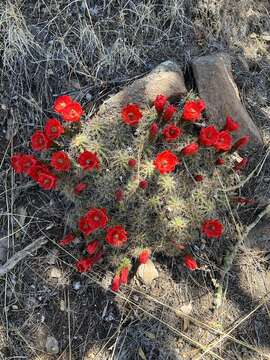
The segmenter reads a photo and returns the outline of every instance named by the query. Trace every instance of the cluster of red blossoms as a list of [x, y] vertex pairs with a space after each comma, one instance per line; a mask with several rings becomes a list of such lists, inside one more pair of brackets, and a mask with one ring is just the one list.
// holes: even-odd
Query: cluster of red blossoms
[[[31, 145], [33, 150], [38, 152], [51, 151], [50, 157], [50, 161], [46, 162], [39, 161], [37, 158], [32, 155], [18, 153], [12, 156], [11, 161], [12, 166], [16, 173], [22, 173], [29, 176], [40, 185], [43, 189], [47, 190], [56, 189], [58, 180], [57, 174], [71, 171], [72, 167], [72, 162], [68, 154], [64, 151], [53, 151], [60, 145], [55, 141], [60, 139], [65, 133], [67, 129], [59, 119], [51, 118], [46, 121], [43, 131], [39, 130], [35, 131], [31, 138]], [[70, 123], [79, 122], [84, 112], [81, 106], [78, 102], [72, 100], [70, 96], [65, 95], [63, 96], [59, 96], [55, 101], [53, 108], [56, 113], [62, 118], [62, 120]], [[88, 171], [99, 170], [100, 164], [97, 154], [89, 151], [84, 151], [78, 156], [77, 163], [81, 166], [83, 170]], [[75, 185], [74, 193], [78, 195], [87, 188], [87, 184], [81, 182]]]
[[[197, 141], [186, 145], [181, 151], [181, 153], [177, 155], [170, 150], [165, 150], [157, 155], [154, 161], [154, 165], [157, 171], [162, 174], [173, 172], [177, 165], [181, 164], [181, 157], [195, 155], [200, 150], [200, 146], [205, 147], [213, 147], [218, 154], [235, 151], [241, 148], [247, 144], [249, 140], [249, 136], [245, 136], [241, 138], [233, 145], [233, 139], [231, 133], [239, 129], [239, 124], [228, 116], [226, 119], [226, 123], [223, 129], [219, 131], [213, 126], [209, 126], [201, 128]], [[154, 122], [150, 125], [149, 132], [150, 139], [156, 138], [160, 134], [165, 142], [171, 143], [175, 141], [184, 133], [180, 126], [181, 124], [198, 122], [202, 117], [202, 113], [205, 109], [205, 104], [203, 100], [193, 100], [185, 103], [181, 117], [177, 118], [177, 108], [169, 103], [167, 98], [163, 95], [158, 95], [154, 102], [154, 106], [158, 114], [158, 122]], [[138, 125], [143, 118], [140, 108], [135, 104], [129, 104], [123, 108], [121, 114], [123, 122], [134, 127]], [[216, 165], [224, 165], [224, 159], [218, 157]], [[165, 125], [160, 133], [160, 128], [165, 122]], [[234, 170], [239, 169], [241, 165]]]
[[[175, 171], [177, 166], [181, 164], [183, 157], [194, 156], [203, 148], [213, 148], [217, 154], [216, 165], [221, 165], [225, 163], [224, 154], [233, 152], [248, 144], [249, 136], [242, 137], [233, 144], [233, 139], [231, 133], [239, 129], [239, 124], [230, 117], [227, 117], [225, 126], [220, 130], [213, 126], [202, 127], [196, 140], [187, 144], [177, 152], [170, 150], [176, 141], [187, 132], [187, 127], [202, 120], [205, 104], [203, 100], [192, 100], [185, 103], [182, 113], [178, 112], [176, 107], [170, 104], [166, 96], [158, 95], [153, 103], [157, 113], [157, 119], [149, 125], [149, 142], [153, 143], [159, 139], [165, 146], [165, 150], [158, 152], [152, 162], [158, 174], [167, 174]], [[61, 138], [72, 131], [72, 123], [79, 123], [84, 113], [82, 106], [77, 102], [72, 100], [70, 96], [65, 95], [57, 98], [54, 103], [53, 109], [59, 118], [51, 118], [47, 120], [42, 130], [36, 130], [31, 138], [31, 146], [33, 151], [40, 152], [49, 152], [48, 160], [40, 161], [34, 155], [20, 153], [13, 155], [11, 159], [12, 166], [16, 173], [28, 175], [44, 189], [49, 190], [56, 188], [64, 173], [71, 173], [76, 167], [80, 167], [84, 172], [100, 171], [100, 161], [97, 153], [86, 150], [80, 153], [75, 162], [70, 158], [68, 153], [60, 149], [64, 142], [61, 143]], [[85, 272], [91, 270], [94, 265], [103, 259], [106, 249], [110, 247], [117, 248], [124, 248], [128, 242], [128, 233], [122, 225], [112, 224], [106, 209], [94, 207], [88, 210], [84, 215], [79, 218], [76, 231], [68, 234], [58, 243], [62, 246], [73, 244], [77, 236], [83, 236], [85, 243], [85, 256], [76, 261], [76, 267], [79, 272]], [[121, 118], [126, 125], [137, 127], [143, 119], [142, 110], [135, 104], [129, 104], [121, 110]], [[218, 239], [222, 236], [224, 228], [218, 219], [205, 220], [201, 227], [201, 233], [208, 238]], [[121, 284], [127, 283], [131, 266], [131, 260], [127, 259], [120, 264], [112, 282], [112, 291], [118, 291]], [[199, 267], [194, 257], [187, 252], [183, 258], [184, 265], [191, 270], [195, 270]], [[149, 249], [143, 249], [139, 254], [137, 260], [139, 264], [146, 264], [151, 254]], [[74, 194], [79, 195], [89, 186], [85, 181], [79, 181], [74, 186]], [[247, 158], [234, 164], [233, 171], [240, 171], [247, 165]], [[123, 189], [115, 189], [115, 202], [121, 202], [125, 196]], [[149, 184], [147, 180], [140, 178], [139, 185], [140, 191], [148, 191]], [[137, 167], [137, 160], [130, 158], [127, 164], [131, 171]], [[204, 181], [203, 176], [197, 174], [193, 176], [197, 182]]]

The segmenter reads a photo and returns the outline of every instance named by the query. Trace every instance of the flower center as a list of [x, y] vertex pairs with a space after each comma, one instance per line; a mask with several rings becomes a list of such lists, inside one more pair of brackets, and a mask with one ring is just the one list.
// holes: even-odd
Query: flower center
[[168, 164], [167, 160], [163, 160], [161, 163], [162, 166], [166, 166]]
[[100, 220], [98, 216], [96, 216], [98, 215], [94, 216], [94, 221], [98, 222]]
[[117, 233], [113, 235], [113, 237], [115, 240], [119, 240], [119, 233], [118, 235]]
[[135, 119], [135, 115], [132, 113], [128, 113], [128, 116], [130, 120], [134, 120]]
[[58, 132], [57, 131], [57, 128], [54, 126], [51, 127], [51, 132], [54, 133]]

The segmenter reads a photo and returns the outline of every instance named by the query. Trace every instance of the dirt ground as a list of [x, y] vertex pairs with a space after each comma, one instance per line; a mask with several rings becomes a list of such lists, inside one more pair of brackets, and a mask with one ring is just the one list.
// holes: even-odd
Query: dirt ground
[[[70, 94], [81, 102], [85, 108], [94, 112], [102, 101], [133, 80], [149, 71], [162, 61], [172, 59], [181, 65], [186, 77], [190, 77], [190, 62], [195, 56], [225, 51], [231, 55], [235, 80], [241, 93], [243, 102], [262, 133], [266, 145], [262, 152], [253, 155], [247, 173], [251, 172], [258, 163], [264, 161], [259, 172], [242, 188], [242, 195], [256, 199], [256, 205], [240, 206], [237, 213], [239, 221], [249, 224], [269, 201], [270, 187], [270, 160], [265, 156], [270, 138], [270, 3], [266, 0], [166, 0], [96, 0], [57, 1], [53, 0], [2, 0], [0, 8], [0, 49], [1, 55], [0, 110], [0, 245], [9, 242], [8, 258], [42, 235], [49, 239], [48, 244], [23, 260], [0, 280], [0, 359], [134, 360], [219, 359], [270, 360], [270, 285], [269, 258], [270, 228], [264, 227], [253, 232], [246, 243], [241, 246], [226, 280], [222, 306], [217, 310], [213, 310], [216, 274], [222, 265], [222, 259], [234, 240], [228, 237], [221, 246], [214, 243], [210, 246], [194, 244], [199, 259], [205, 265], [198, 271], [189, 273], [176, 258], [167, 258], [160, 254], [155, 259], [160, 276], [148, 289], [134, 277], [126, 288], [116, 298], [108, 289], [113, 274], [100, 267], [93, 273], [81, 276], [73, 269], [71, 254], [58, 247], [56, 242], [63, 234], [71, 203], [57, 193], [46, 192], [12, 172], [9, 159], [13, 153], [28, 150], [30, 134], [51, 114], [51, 102], [60, 94]], [[181, 311], [187, 314], [184, 320]]]

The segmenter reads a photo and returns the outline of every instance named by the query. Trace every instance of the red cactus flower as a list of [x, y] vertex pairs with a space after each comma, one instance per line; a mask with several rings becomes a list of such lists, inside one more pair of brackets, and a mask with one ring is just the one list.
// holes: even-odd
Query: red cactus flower
[[69, 104], [62, 110], [61, 115], [64, 121], [71, 122], [79, 122], [81, 118], [84, 113], [84, 111], [80, 104], [77, 102], [74, 101]]
[[217, 140], [214, 145], [215, 149], [219, 151], [227, 151], [231, 149], [232, 143], [232, 137], [229, 132], [225, 131], [220, 131], [222, 132], [219, 132]]
[[128, 280], [129, 271], [129, 267], [127, 266], [125, 267], [121, 270], [120, 277], [120, 283], [123, 284], [127, 284]]
[[158, 134], [159, 128], [157, 123], [155, 122], [153, 122], [150, 127], [149, 131], [150, 137], [154, 137]]
[[59, 138], [64, 132], [64, 128], [58, 120], [54, 118], [50, 118], [52, 119], [48, 119], [44, 127], [44, 132], [47, 137], [48, 138], [52, 140]]
[[57, 182], [57, 177], [51, 173], [47, 172], [41, 172], [38, 176], [37, 183], [38, 181], [39, 186], [45, 190], [50, 190], [56, 188]]
[[58, 113], [62, 113], [62, 112], [68, 105], [72, 103], [72, 98], [70, 96], [66, 95], [62, 95], [62, 96], [57, 97], [54, 103], [53, 107], [54, 111]]
[[202, 233], [206, 236], [210, 238], [220, 238], [224, 230], [223, 224], [217, 219], [213, 219], [209, 220], [206, 220], [202, 225]]
[[181, 150], [181, 154], [184, 156], [189, 156], [193, 155], [197, 153], [199, 149], [199, 145], [196, 143], [192, 143], [186, 146]]
[[147, 180], [141, 180], [139, 183], [139, 187], [144, 190], [148, 188], [148, 184], [149, 185]]
[[157, 171], [161, 174], [169, 173], [175, 170], [176, 164], [177, 166], [180, 162], [176, 155], [172, 152], [169, 150], [165, 150], [157, 155], [155, 160], [154, 161], [154, 165]]
[[176, 126], [172, 124], [169, 124], [171, 125], [167, 125], [163, 130], [162, 133], [166, 141], [171, 142], [179, 138], [181, 134], [181, 129]]
[[209, 127], [202, 128], [200, 131], [199, 137], [199, 141], [201, 145], [206, 147], [210, 147], [214, 145], [218, 139], [219, 132], [217, 130], [214, 126], [207, 126]]
[[219, 157], [219, 158], [216, 159], [216, 165], [221, 166], [225, 164], [225, 160]]
[[156, 99], [154, 101], [154, 106], [157, 112], [159, 113], [163, 111], [168, 99], [167, 98], [166, 96], [162, 95], [157, 95]]
[[47, 165], [44, 164], [44, 163], [37, 161], [35, 165], [30, 170], [28, 175], [35, 181], [38, 182], [39, 175], [43, 173], [45, 173], [50, 174], [51, 172]]
[[86, 214], [87, 219], [93, 230], [101, 228], [105, 228], [107, 224], [108, 220], [107, 212], [105, 208], [91, 208]]
[[120, 275], [118, 274], [116, 274], [113, 279], [112, 282], [111, 286], [111, 290], [115, 292], [119, 292], [118, 291], [120, 287], [121, 282], [120, 279]]
[[64, 151], [57, 151], [52, 154], [50, 163], [53, 168], [57, 171], [59, 172], [63, 171], [66, 172], [70, 170], [71, 168], [71, 161], [68, 156]]
[[92, 260], [89, 258], [81, 258], [83, 259], [79, 259], [76, 263], [76, 265], [77, 271], [81, 273], [86, 272], [90, 270], [92, 266]]
[[122, 201], [124, 198], [124, 191], [122, 189], [118, 189], [117, 191], [116, 189], [115, 196], [115, 200], [118, 202]]
[[64, 246], [66, 246], [73, 242], [74, 239], [76, 238], [74, 234], [72, 233], [68, 233], [70, 234], [67, 234], [64, 238], [59, 241], [59, 245]]
[[23, 154], [19, 153], [16, 154], [11, 157], [11, 165], [16, 173], [23, 173], [22, 160]]
[[248, 135], [245, 136], [241, 138], [237, 141], [236, 142], [232, 147], [232, 150], [231, 151], [233, 152], [242, 148], [248, 144], [249, 140], [250, 139]]
[[89, 171], [93, 171], [94, 169], [99, 170], [100, 164], [97, 154], [86, 150], [82, 153], [79, 156], [77, 160], [78, 164], [85, 170]]
[[137, 104], [128, 104], [122, 109], [121, 114], [122, 119], [124, 123], [129, 124], [127, 125], [135, 126], [139, 123], [142, 118], [142, 114]]
[[151, 252], [150, 254], [150, 250], [146, 249], [145, 249], [141, 251], [139, 255], [138, 260], [140, 264], [144, 264], [148, 262], [147, 261], [150, 259]]
[[36, 130], [34, 134], [32, 135], [31, 140], [31, 145], [33, 150], [36, 151], [43, 151], [49, 149], [52, 143], [52, 142], [42, 131]]
[[23, 173], [29, 175], [34, 167], [36, 166], [37, 162], [36, 158], [34, 156], [25, 154], [16, 154], [11, 157], [11, 164], [16, 173]]
[[191, 255], [187, 254], [184, 257], [184, 263], [187, 268], [192, 271], [196, 270], [198, 267], [198, 265], [196, 261]]
[[201, 175], [195, 175], [194, 177], [195, 181], [200, 182], [202, 182], [204, 179], [205, 178]]
[[200, 120], [202, 111], [205, 109], [205, 104], [203, 100], [198, 100], [196, 101], [189, 101], [185, 103], [182, 116], [184, 120], [192, 122], [196, 122], [196, 121]]
[[89, 222], [87, 216], [84, 216], [79, 219], [78, 226], [79, 229], [86, 237], [90, 235], [94, 230], [92, 226]]
[[91, 241], [91, 242], [87, 244], [86, 249], [87, 253], [90, 255], [91, 255], [95, 254], [97, 250], [100, 246], [100, 242], [98, 240], [95, 240]]
[[239, 171], [245, 168], [248, 162], [248, 158], [243, 158], [240, 162], [236, 162], [233, 168], [234, 169], [232, 170]]
[[120, 247], [128, 240], [127, 236], [128, 234], [127, 232], [122, 226], [118, 225], [117, 226], [111, 227], [107, 230], [106, 239], [107, 242], [114, 247]]
[[87, 189], [88, 185], [89, 184], [81, 182], [77, 184], [76, 184], [74, 188], [74, 193], [77, 195], [81, 194], [83, 191]]
[[235, 121], [229, 116], [226, 119], [226, 123], [223, 129], [225, 131], [232, 132], [238, 130], [240, 126], [239, 127], [239, 123]]
[[128, 165], [130, 168], [134, 168], [136, 166], [137, 162], [135, 159], [131, 158], [130, 160], [129, 158]]
[[174, 114], [178, 111], [177, 110], [174, 105], [168, 105], [163, 113], [163, 120], [168, 121], [169, 121], [173, 118]]

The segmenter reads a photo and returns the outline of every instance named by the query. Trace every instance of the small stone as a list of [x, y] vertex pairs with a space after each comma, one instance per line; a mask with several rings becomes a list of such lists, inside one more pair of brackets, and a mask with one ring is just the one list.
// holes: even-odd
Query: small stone
[[78, 281], [74, 282], [73, 283], [73, 289], [77, 291], [81, 288], [81, 283]]
[[138, 269], [137, 270], [137, 274], [141, 281], [146, 285], [151, 285], [152, 281], [157, 278], [158, 278], [159, 275], [157, 270], [154, 264], [151, 260], [148, 260], [147, 263], [139, 265]]
[[59, 352], [59, 347], [58, 342], [55, 338], [55, 337], [52, 336], [48, 336], [46, 342], [46, 351], [51, 354], [58, 354]]
[[52, 268], [51, 268], [49, 272], [49, 276], [52, 278], [56, 278], [58, 279], [62, 277], [62, 273], [61, 270], [55, 267], [54, 267]]

